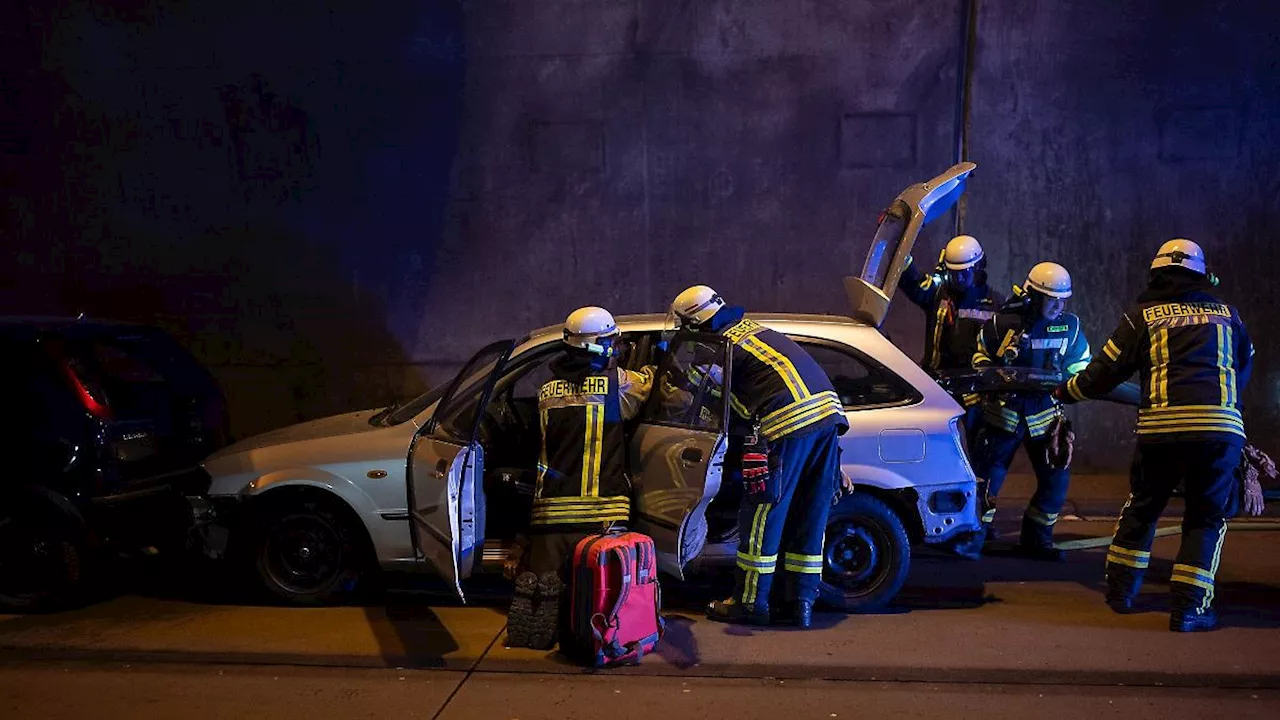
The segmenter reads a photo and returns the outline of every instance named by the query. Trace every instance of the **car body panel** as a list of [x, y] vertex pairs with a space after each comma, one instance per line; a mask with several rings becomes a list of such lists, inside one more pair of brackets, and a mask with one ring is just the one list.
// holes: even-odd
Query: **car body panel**
[[[369, 533], [380, 563], [387, 568], [415, 567], [422, 564], [412, 545], [406, 501], [406, 463], [415, 433], [426, 424], [436, 407], [432, 404], [411, 421], [387, 428], [369, 424], [376, 411], [349, 413], [274, 431], [275, 444], [254, 437], [213, 454], [203, 465], [212, 478], [211, 496], [259, 495], [290, 484], [306, 484], [332, 491], [355, 509]], [[963, 412], [958, 403], [876, 329], [842, 316], [752, 313], [754, 319], [799, 341], [823, 340], [854, 348], [891, 370], [914, 388], [922, 400], [908, 405], [845, 412], [851, 427], [841, 439], [842, 469], [857, 485], [890, 491], [913, 490], [925, 508], [931, 495], [961, 486], [970, 495], [965, 509], [930, 524], [927, 517], [911, 519], [914, 526], [923, 527], [926, 542], [941, 543], [978, 526], [973, 473], [951, 425]], [[918, 462], [887, 463], [880, 459], [880, 435], [884, 430], [919, 430], [924, 436], [924, 457]], [[552, 326], [532, 332], [512, 353], [512, 365], [523, 356], [560, 342], [560, 326]], [[664, 316], [654, 314], [616, 318], [623, 335], [664, 330]], [[373, 480], [370, 471], [385, 470], [386, 476]], [[678, 563], [666, 560], [668, 572]], [[683, 506], [691, 511], [697, 503]]]

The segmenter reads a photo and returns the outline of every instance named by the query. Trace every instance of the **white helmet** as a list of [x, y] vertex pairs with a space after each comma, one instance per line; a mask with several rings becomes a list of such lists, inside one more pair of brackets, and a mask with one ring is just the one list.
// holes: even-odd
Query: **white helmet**
[[969, 235], [961, 235], [955, 237], [947, 243], [943, 256], [945, 267], [949, 270], [959, 271], [971, 268], [979, 263], [984, 258], [984, 252], [977, 239]]
[[705, 285], [697, 285], [688, 288], [679, 294], [672, 303], [670, 311], [680, 323], [699, 325], [711, 319], [725, 304], [722, 298], [711, 288]]
[[1025, 290], [1032, 290], [1051, 297], [1064, 299], [1072, 296], [1072, 284], [1070, 275], [1064, 267], [1058, 264], [1050, 262], [1041, 262], [1033, 267], [1030, 271], [1023, 286]]
[[1168, 241], [1163, 244], [1149, 266], [1152, 270], [1164, 267], [1177, 266], [1187, 269], [1202, 275], [1206, 274], [1207, 270], [1205, 258], [1201, 247], [1193, 241], [1179, 238]]
[[582, 349], [594, 354], [607, 356], [612, 354], [612, 342], [600, 342], [619, 336], [619, 330], [613, 317], [608, 311], [600, 307], [588, 306], [576, 310], [569, 315], [564, 324], [563, 342], [572, 347]]

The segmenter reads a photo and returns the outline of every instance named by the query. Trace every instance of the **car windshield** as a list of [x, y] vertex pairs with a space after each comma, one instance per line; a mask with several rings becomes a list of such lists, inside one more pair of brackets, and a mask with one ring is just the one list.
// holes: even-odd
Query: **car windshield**
[[[450, 378], [422, 394], [406, 402], [393, 404], [369, 420], [371, 424], [390, 426], [401, 424], [414, 417], [438, 401], [456, 378]], [[492, 374], [497, 357], [466, 377], [452, 397], [461, 398], [475, 394], [479, 386]], [[528, 335], [514, 342], [518, 344], [528, 340]]]

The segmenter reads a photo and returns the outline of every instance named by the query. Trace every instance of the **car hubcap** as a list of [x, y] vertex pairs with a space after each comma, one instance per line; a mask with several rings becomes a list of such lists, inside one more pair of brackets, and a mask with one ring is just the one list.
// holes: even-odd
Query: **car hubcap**
[[35, 532], [35, 528], [28, 527], [12, 518], [0, 519], [0, 595], [15, 599], [32, 597], [48, 590], [67, 575], [67, 568], [64, 558], [64, 543], [40, 536]]
[[308, 593], [320, 590], [329, 584], [340, 565], [341, 555], [341, 543], [333, 527], [320, 518], [312, 516], [295, 516], [283, 520], [270, 531], [266, 550], [267, 568], [272, 578], [284, 588], [297, 593]]
[[828, 527], [825, 555], [824, 579], [833, 585], [848, 590], [865, 589], [884, 573], [883, 539], [870, 527], [848, 520], [837, 520]]

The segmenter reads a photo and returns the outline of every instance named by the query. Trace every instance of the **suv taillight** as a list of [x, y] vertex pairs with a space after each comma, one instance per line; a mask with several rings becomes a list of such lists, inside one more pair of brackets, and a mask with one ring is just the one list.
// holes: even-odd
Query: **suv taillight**
[[111, 411], [102, 398], [96, 396], [74, 370], [69, 362], [63, 361], [62, 365], [71, 385], [83, 407], [94, 417], [103, 421], [111, 419]]

